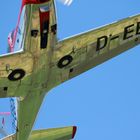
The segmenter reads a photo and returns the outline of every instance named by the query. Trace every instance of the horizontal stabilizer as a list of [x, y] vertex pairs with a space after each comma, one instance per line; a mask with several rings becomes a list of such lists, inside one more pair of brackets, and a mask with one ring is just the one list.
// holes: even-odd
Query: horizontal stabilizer
[[70, 127], [58, 128], [43, 130], [36, 130], [32, 132], [30, 137], [29, 140], [70, 140], [74, 138], [76, 131], [76, 127], [74, 126]]
[[[55, 128], [51, 129], [38, 130], [32, 131], [31, 136], [30, 134], [29, 140], [69, 140], [73, 139], [76, 133], [77, 128], [74, 126], [70, 126], [72, 127]], [[15, 135], [11, 135], [6, 137], [2, 140], [16, 140], [15, 137]]]

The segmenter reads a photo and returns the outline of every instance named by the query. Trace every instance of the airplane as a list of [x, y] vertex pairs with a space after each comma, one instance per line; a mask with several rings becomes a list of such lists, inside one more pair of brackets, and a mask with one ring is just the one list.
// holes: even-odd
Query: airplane
[[22, 0], [22, 4], [19, 16], [18, 23], [15, 29], [9, 34], [8, 39], [9, 49], [9, 53], [0, 56], [0, 98], [13, 97], [17, 97], [18, 103], [18, 119], [17, 130], [16, 134], [3, 138], [6, 140], [10, 139], [21, 140], [46, 140], [44, 139], [53, 140], [66, 140], [73, 139], [76, 133], [76, 126], [72, 126], [68, 127], [42, 130], [36, 130], [32, 131], [33, 126], [40, 107], [44, 97], [51, 89], [72, 78], [114, 57], [127, 50], [136, 46], [140, 43], [140, 15], [133, 16], [93, 30], [59, 41], [57, 39], [57, 24], [56, 17], [55, 4], [54, 0]]

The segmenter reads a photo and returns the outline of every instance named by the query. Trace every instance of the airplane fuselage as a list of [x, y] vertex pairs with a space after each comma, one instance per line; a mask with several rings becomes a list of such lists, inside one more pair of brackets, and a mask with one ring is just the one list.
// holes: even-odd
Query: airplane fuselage
[[[27, 92], [27, 90], [31, 90], [33, 86], [36, 90], [44, 89], [45, 92], [47, 88], [47, 80], [48, 82], [50, 64], [53, 51], [54, 48], [56, 44], [56, 22], [54, 4], [52, 1], [49, 1], [48, 4], [28, 4], [23, 6], [22, 9], [25, 13], [20, 12], [23, 17], [24, 15], [24, 20], [22, 20], [24, 27], [22, 34], [22, 38], [19, 44], [19, 35], [14, 39], [15, 41], [15, 45], [21, 45], [19, 46], [20, 50], [19, 51], [15, 51], [0, 57], [0, 90], [3, 97], [21, 97], [25, 97]], [[23, 91], [23, 93], [20, 92]]]
[[[28, 121], [24, 123], [18, 123], [17, 130], [17, 140], [23, 140], [27, 139], [30, 133], [33, 126], [35, 119], [36, 114], [37, 115], [38, 111], [46, 92], [49, 90], [48, 85], [49, 76], [51, 59], [53, 54], [53, 50], [56, 44], [56, 26], [55, 8], [54, 1], [50, 0], [45, 0], [41, 1], [34, 0], [30, 2], [27, 0], [23, 0], [19, 19], [18, 24], [16, 28], [16, 35], [14, 39], [14, 46], [16, 49], [17, 45], [20, 49], [5, 55], [0, 56], [0, 97], [18, 97], [18, 101], [24, 101], [28, 97], [34, 98], [35, 102], [31, 103], [30, 107], [25, 105], [23, 106], [24, 110], [18, 112], [19, 120], [18, 122], [22, 122], [22, 120]], [[25, 112], [26, 115], [22, 117], [22, 114], [25, 110], [32, 113]], [[39, 106], [34, 109], [35, 105]], [[30, 99], [29, 102], [33, 102]], [[21, 104], [20, 106], [22, 106], [22, 102]]]

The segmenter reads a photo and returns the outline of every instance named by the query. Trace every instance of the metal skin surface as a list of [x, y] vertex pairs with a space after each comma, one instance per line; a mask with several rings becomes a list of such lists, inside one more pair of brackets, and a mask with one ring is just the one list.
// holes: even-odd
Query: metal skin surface
[[[53, 0], [41, 4], [39, 3], [29, 4], [26, 3], [26, 10], [25, 8], [26, 18], [24, 36], [23, 42], [24, 42], [23, 50], [19, 52], [15, 53], [8, 54], [4, 56], [0, 56], [0, 97], [18, 97], [18, 123], [16, 136], [12, 139], [21, 140], [28, 140], [39, 109], [44, 97], [48, 91], [60, 84], [84, 72], [89, 69], [94, 67], [123, 52], [140, 44], [140, 15], [133, 16], [100, 28], [93, 30], [87, 32], [58, 42], [56, 38], [57, 34], [55, 28], [56, 20], [54, 4]], [[40, 17], [40, 13], [39, 8], [44, 6], [49, 6], [49, 21], [48, 40], [46, 48], [41, 48], [41, 44]], [[19, 75], [18, 74], [14, 77], [15, 79], [11, 80], [9, 78], [12, 72], [16, 72], [16, 70], [23, 70], [25, 73], [21, 79], [15, 80]], [[35, 36], [31, 36], [31, 30], [36, 30], [39, 32]], [[57, 139], [54, 132], [54, 139]], [[42, 132], [38, 130], [38, 135]], [[73, 133], [71, 130], [71, 135]]]

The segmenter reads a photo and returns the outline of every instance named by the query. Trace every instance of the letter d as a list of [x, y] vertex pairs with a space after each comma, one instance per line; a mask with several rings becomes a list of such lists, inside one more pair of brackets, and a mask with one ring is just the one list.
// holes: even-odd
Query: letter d
[[97, 46], [96, 51], [98, 51], [102, 49], [107, 45], [108, 37], [106, 36], [102, 36], [101, 38], [100, 36], [97, 40]]

